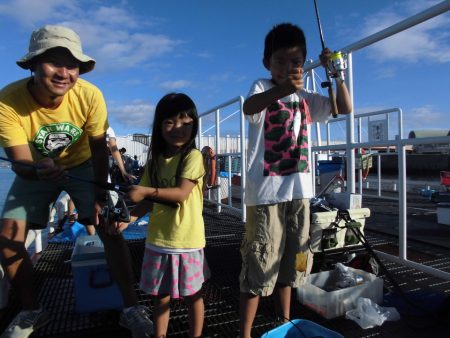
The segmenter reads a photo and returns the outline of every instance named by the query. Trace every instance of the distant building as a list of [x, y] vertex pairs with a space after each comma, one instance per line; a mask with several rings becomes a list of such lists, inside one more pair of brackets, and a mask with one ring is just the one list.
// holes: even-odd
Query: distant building
[[[432, 144], [414, 145], [413, 150], [414, 153], [434, 153], [449, 154], [450, 150], [450, 143], [435, 143], [437, 144]], [[441, 137], [450, 136], [450, 130], [417, 130], [409, 132], [408, 138], [422, 138], [437, 137]]]

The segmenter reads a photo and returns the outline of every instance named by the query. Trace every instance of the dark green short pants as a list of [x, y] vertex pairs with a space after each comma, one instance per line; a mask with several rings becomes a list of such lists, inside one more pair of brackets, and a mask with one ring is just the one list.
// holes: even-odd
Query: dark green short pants
[[[49, 212], [51, 207], [58, 197], [61, 191], [66, 191], [72, 199], [78, 212], [78, 218], [81, 223], [88, 224], [94, 224], [94, 210], [95, 196], [94, 185], [69, 178], [63, 181], [57, 182], [30, 180], [26, 180], [16, 176], [14, 181], [7, 196], [3, 210], [2, 219], [9, 219], [26, 220], [31, 229], [42, 229], [47, 226], [49, 218]], [[88, 161], [68, 170], [70, 175], [81, 177], [88, 180], [93, 180], [93, 170], [91, 161]]]

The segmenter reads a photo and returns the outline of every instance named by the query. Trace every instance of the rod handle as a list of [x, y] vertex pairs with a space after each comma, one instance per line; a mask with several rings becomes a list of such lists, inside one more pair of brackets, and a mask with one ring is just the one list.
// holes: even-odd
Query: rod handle
[[331, 109], [333, 118], [336, 118], [338, 115], [338, 110], [336, 100], [336, 96], [331, 85], [328, 88], [328, 93], [331, 106]]

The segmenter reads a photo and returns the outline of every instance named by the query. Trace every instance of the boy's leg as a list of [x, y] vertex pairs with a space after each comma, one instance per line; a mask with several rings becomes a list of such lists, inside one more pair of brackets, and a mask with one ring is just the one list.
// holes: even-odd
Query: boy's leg
[[283, 323], [288, 321], [290, 318], [291, 293], [292, 288], [289, 286], [277, 284], [275, 291], [275, 300], [276, 314], [282, 318], [280, 318]]
[[153, 297], [154, 305], [153, 318], [155, 325], [155, 332], [154, 336], [157, 338], [166, 337], [167, 333], [170, 314], [170, 296], [166, 295], [159, 296]]
[[240, 338], [251, 338], [251, 331], [253, 322], [256, 315], [257, 310], [260, 296], [250, 294], [241, 292], [240, 295]]
[[[285, 224], [286, 232], [286, 240], [284, 249], [284, 253], [281, 260], [280, 268], [276, 290], [276, 304], [277, 315], [282, 316], [283, 323], [290, 319], [290, 311], [292, 287], [298, 287], [302, 278], [308, 274], [310, 270], [312, 262], [312, 255], [309, 251], [309, 199], [292, 200], [286, 204], [287, 207], [285, 211], [283, 223]], [[296, 266], [296, 259], [297, 255], [301, 255], [305, 256], [307, 262], [305, 271], [297, 271]]]
[[280, 266], [279, 256], [283, 255], [285, 238], [284, 231], [284, 225], [280, 218], [283, 215], [284, 203], [271, 205], [255, 206], [247, 207], [247, 220], [245, 226], [245, 232], [243, 242], [241, 246], [242, 264], [240, 276], [240, 322], [241, 337], [250, 337], [251, 328], [256, 314], [260, 296], [267, 296], [271, 295], [275, 287]]
[[192, 296], [185, 297], [185, 301], [188, 307], [189, 317], [190, 337], [197, 338], [201, 337], [203, 328], [204, 320], [204, 304], [201, 290]]

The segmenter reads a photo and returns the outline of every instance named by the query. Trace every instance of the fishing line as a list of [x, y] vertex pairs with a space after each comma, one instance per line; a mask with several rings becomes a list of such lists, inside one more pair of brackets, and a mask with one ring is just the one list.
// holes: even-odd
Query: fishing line
[[[66, 174], [65, 177], [78, 181], [96, 185], [98, 187], [102, 188], [106, 190], [115, 191], [118, 193], [126, 193], [130, 190], [130, 186], [118, 185], [112, 183], [106, 182], [100, 182], [93, 180], [70, 174]], [[26, 167], [37, 169], [40, 167], [35, 164], [21, 162], [21, 161], [14, 160], [4, 157], [0, 156], [0, 160], [1, 160]], [[147, 198], [144, 199], [156, 203], [162, 204], [174, 208], [178, 207], [178, 203], [171, 202], [158, 200]]]
[[[328, 65], [326, 70], [325, 70], [327, 81], [321, 83], [322, 88], [328, 87], [328, 93], [331, 105], [332, 113], [332, 115], [335, 119], [338, 115], [338, 111], [336, 101], [336, 97], [332, 87], [332, 83], [328, 69]], [[325, 44], [323, 34], [322, 27], [320, 19], [316, 0], [314, 0], [314, 4], [317, 21], [318, 25], [322, 49], [323, 51], [325, 48]]]

